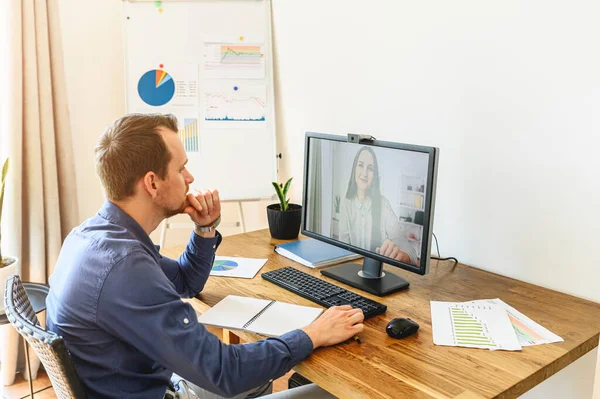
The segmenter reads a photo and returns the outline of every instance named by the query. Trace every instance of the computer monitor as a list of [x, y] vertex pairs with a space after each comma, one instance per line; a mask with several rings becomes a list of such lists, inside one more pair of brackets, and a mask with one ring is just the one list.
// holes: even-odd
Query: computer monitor
[[439, 149], [431, 147], [380, 141], [368, 136], [355, 135], [341, 136], [306, 132], [302, 234], [348, 250], [364, 256], [363, 264], [351, 263], [322, 270], [322, 274], [368, 292], [381, 296], [406, 288], [409, 284], [405, 279], [393, 273], [383, 272], [383, 262], [422, 275], [428, 272], [433, 221], [436, 180]]

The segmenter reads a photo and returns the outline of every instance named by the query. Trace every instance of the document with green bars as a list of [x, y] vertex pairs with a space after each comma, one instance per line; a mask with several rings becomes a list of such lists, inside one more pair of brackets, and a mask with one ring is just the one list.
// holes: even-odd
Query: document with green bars
[[489, 303], [469, 303], [441, 302], [431, 301], [431, 305], [433, 332], [433, 340], [436, 345], [457, 346], [495, 350], [518, 350], [522, 349], [506, 311], [502, 306]]

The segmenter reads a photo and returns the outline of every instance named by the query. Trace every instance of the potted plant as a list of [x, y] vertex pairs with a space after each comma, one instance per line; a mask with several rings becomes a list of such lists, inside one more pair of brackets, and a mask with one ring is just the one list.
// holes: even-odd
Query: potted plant
[[0, 191], [0, 296], [0, 314], [4, 314], [4, 296], [6, 281], [10, 275], [17, 273], [18, 260], [16, 257], [4, 256], [1, 249], [2, 248], [1, 235], [1, 226], [5, 185], [7, 175], [9, 166], [9, 159], [7, 158], [4, 163], [1, 170]]
[[284, 185], [276, 182], [272, 182], [280, 202], [267, 206], [267, 215], [271, 237], [278, 239], [293, 239], [298, 237], [302, 214], [302, 209], [301, 205], [294, 204], [290, 204], [287, 195], [293, 178], [290, 178]]

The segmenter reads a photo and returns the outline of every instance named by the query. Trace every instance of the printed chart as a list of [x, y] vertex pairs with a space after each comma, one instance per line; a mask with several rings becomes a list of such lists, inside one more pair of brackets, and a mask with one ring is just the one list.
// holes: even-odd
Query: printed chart
[[474, 345], [494, 347], [496, 346], [494, 342], [491, 338], [487, 326], [473, 316], [467, 313], [461, 307], [451, 307], [450, 310], [453, 330], [456, 344], [461, 345]]
[[517, 310], [498, 298], [494, 299], [474, 301], [470, 303], [475, 305], [481, 303], [501, 306], [505, 309], [517, 337], [521, 346], [530, 346], [564, 341], [561, 337], [553, 333]]
[[501, 305], [481, 302], [475, 303], [464, 303], [431, 301], [431, 307], [433, 334], [433, 340], [436, 345], [457, 346], [495, 350], [522, 350], [521, 346], [505, 310]]
[[264, 49], [262, 45], [211, 43], [206, 43], [204, 57], [204, 72], [206, 78], [228, 78], [251, 79], [261, 79], [265, 77], [265, 64]]
[[225, 86], [209, 89], [205, 92], [205, 109], [204, 116], [205, 122], [212, 123], [212, 127], [219, 127], [218, 125], [228, 124], [220, 127], [237, 127], [232, 125], [232, 122], [243, 122], [242, 127], [247, 128], [248, 124], [265, 122], [266, 118], [266, 85], [247, 85], [241, 86], [233, 84], [228, 87]]
[[180, 123], [179, 136], [184, 146], [186, 152], [199, 152], [198, 135], [198, 118], [184, 118], [182, 123]]
[[227, 271], [235, 269], [238, 267], [238, 263], [234, 261], [230, 260], [215, 260], [213, 264], [212, 270], [215, 271]]
[[143, 74], [138, 83], [138, 93], [141, 99], [147, 104], [153, 106], [162, 106], [168, 103], [173, 97], [175, 93], [175, 84], [173, 78], [166, 71], [159, 69], [151, 70]]
[[253, 278], [264, 265], [268, 259], [254, 259], [250, 258], [228, 257], [216, 256], [210, 275], [213, 276], [234, 277], [245, 278]]

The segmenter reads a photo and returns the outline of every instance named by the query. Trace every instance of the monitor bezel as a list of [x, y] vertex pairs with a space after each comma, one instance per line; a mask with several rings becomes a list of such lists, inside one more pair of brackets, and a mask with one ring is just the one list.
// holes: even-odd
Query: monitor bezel
[[[431, 235], [433, 223], [439, 149], [434, 147], [377, 140], [368, 140], [357, 143], [349, 142], [345, 136], [312, 132], [305, 133], [304, 170], [302, 204], [302, 210], [301, 233], [306, 236], [326, 242], [333, 245], [402, 269], [422, 275], [428, 274], [429, 270], [431, 251]], [[321, 139], [352, 144], [358, 147], [369, 146], [404, 150], [428, 154], [427, 187], [424, 204], [423, 228], [420, 265], [416, 266], [388, 258], [367, 250], [336, 240], [308, 230], [306, 226], [308, 171], [311, 139]], [[423, 254], [427, 254], [424, 260]]]

